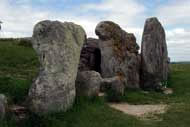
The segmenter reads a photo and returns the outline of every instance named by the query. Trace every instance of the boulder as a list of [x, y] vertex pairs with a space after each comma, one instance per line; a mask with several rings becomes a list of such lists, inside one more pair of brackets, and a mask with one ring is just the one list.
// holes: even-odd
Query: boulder
[[99, 90], [100, 92], [100, 87], [102, 79], [99, 73], [94, 71], [81, 71], [83, 72], [78, 72], [76, 83], [76, 95], [79, 96], [85, 96], [89, 97], [98, 96]]
[[97, 39], [92, 38], [88, 38], [87, 40], [88, 41], [84, 43], [81, 53], [80, 57], [79, 70], [80, 71], [88, 71], [93, 70], [97, 72], [101, 72], [100, 63], [101, 65], [101, 55], [100, 50], [98, 44], [99, 44], [99, 40]]
[[98, 36], [100, 40], [99, 45], [99, 47], [101, 51], [101, 74], [103, 78], [111, 78], [117, 76], [122, 77], [125, 87], [134, 88], [136, 89], [139, 88], [139, 80], [140, 82], [139, 75], [140, 61], [138, 53], [139, 47], [136, 42], [136, 39], [134, 35], [130, 33], [125, 32], [124, 30], [120, 28], [120, 26], [110, 21], [103, 21], [98, 24], [95, 31]]
[[101, 85], [101, 89], [106, 93], [107, 100], [113, 102], [121, 101], [120, 100], [120, 99], [124, 94], [125, 87], [123, 83], [121, 78], [117, 76], [110, 78], [106, 78], [102, 79]]
[[111, 90], [118, 95], [122, 95], [121, 96], [124, 94], [124, 90], [125, 88], [123, 84], [121, 79], [119, 78], [121, 77], [116, 76], [111, 78], [106, 78], [102, 79], [101, 84], [101, 90], [104, 92], [108, 91], [106, 90]]
[[40, 71], [38, 76], [33, 83], [29, 91], [30, 108], [32, 112], [39, 113], [44, 113], [61, 111], [65, 111], [71, 107], [74, 101], [76, 92], [75, 91], [75, 82], [77, 74], [80, 55], [81, 50], [82, 46], [86, 39], [86, 34], [82, 27], [73, 23], [67, 22], [52, 21], [46, 20], [47, 21], [42, 21], [35, 25], [33, 33], [32, 42], [33, 47], [37, 53], [39, 60], [41, 64]]
[[0, 94], [0, 120], [4, 118], [6, 111], [7, 102], [7, 98], [2, 94]]
[[142, 39], [141, 52], [141, 59], [142, 63], [141, 68], [141, 87], [144, 89], [157, 89], [161, 87], [160, 83], [167, 80], [168, 76], [169, 67], [168, 60], [168, 54], [166, 41], [165, 32], [163, 27], [157, 18], [148, 18], [145, 23], [143, 35]]

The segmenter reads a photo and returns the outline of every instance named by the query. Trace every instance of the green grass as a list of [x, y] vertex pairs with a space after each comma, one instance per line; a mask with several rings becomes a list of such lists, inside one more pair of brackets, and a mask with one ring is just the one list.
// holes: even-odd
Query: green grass
[[[91, 99], [85, 98], [77, 98], [73, 108], [66, 112], [61, 112], [52, 114], [48, 114], [43, 116], [38, 116], [34, 114], [30, 114], [25, 120], [19, 122], [19, 123], [15, 121], [14, 115], [8, 114], [4, 121], [0, 121], [0, 127], [189, 127], [190, 125], [190, 64], [172, 64], [172, 72], [169, 81], [169, 85], [174, 91], [174, 95], [163, 95], [162, 93], [138, 91], [126, 90], [125, 95], [122, 99], [124, 101], [133, 104], [166, 104], [171, 105], [169, 109], [165, 114], [157, 115], [163, 121], [149, 120], [141, 120], [132, 116], [124, 114], [118, 111], [112, 109], [108, 106], [103, 98], [95, 98]], [[5, 43], [0, 43], [0, 93], [6, 94], [10, 99], [10, 103], [16, 103], [20, 104], [25, 98], [33, 78], [34, 78], [38, 71], [39, 64], [35, 54], [32, 48], [28, 47], [20, 46], [16, 44], [13, 44], [8, 41]]]
[[23, 101], [26, 96], [28, 92], [29, 87], [32, 81], [32, 80], [38, 72], [38, 68], [39, 64], [37, 57], [33, 49], [29, 47], [19, 46], [17, 42], [12, 40], [7, 40], [2, 42], [0, 39], [0, 93], [3, 93], [7, 95], [14, 103], [18, 103]]

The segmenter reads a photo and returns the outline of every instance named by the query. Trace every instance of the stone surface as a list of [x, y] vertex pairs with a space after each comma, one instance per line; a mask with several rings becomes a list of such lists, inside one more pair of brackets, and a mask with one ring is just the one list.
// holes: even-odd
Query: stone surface
[[139, 88], [139, 80], [140, 82], [139, 75], [140, 61], [138, 53], [139, 47], [136, 42], [136, 39], [134, 35], [130, 33], [128, 33], [121, 29], [120, 26], [110, 21], [103, 21], [98, 24], [95, 31], [97, 35], [98, 35], [100, 40], [99, 45], [101, 52], [101, 74], [103, 78], [109, 78], [113, 77], [118, 76], [122, 79], [125, 86], [125, 87], [134, 88]]
[[75, 82], [77, 74], [80, 55], [81, 50], [82, 46], [86, 39], [86, 34], [82, 27], [73, 23], [67, 22], [62, 23], [58, 21], [51, 21], [47, 20], [38, 23], [35, 27], [33, 33], [33, 39], [32, 41], [33, 47], [38, 54], [41, 65], [39, 74], [29, 91], [30, 109], [34, 112], [39, 113], [56, 112], [61, 110], [64, 111], [71, 107], [74, 101], [76, 92], [75, 91]]
[[0, 94], [0, 120], [4, 118], [6, 111], [7, 102], [7, 98], [2, 94]]
[[100, 92], [100, 87], [102, 79], [99, 73], [94, 71], [81, 71], [83, 72], [78, 72], [76, 83], [76, 90], [77, 96], [87, 96], [89, 97], [98, 96], [99, 90]]
[[97, 39], [92, 38], [88, 38], [86, 43], [83, 46], [80, 57], [79, 70], [82, 71], [86, 71], [93, 70], [97, 72], [101, 72], [101, 67], [100, 69], [101, 61], [101, 55], [100, 50], [98, 44], [99, 46], [99, 40]]
[[160, 22], [159, 22], [157, 18], [151, 18], [147, 19], [145, 24], [144, 29], [142, 40], [141, 52], [142, 56], [141, 59], [142, 63], [141, 67], [142, 71], [141, 76], [141, 87], [144, 89], [156, 89], [160, 87], [160, 85], [159, 87], [160, 82], [166, 81], [168, 77], [169, 66], [168, 63], [168, 56], [166, 40], [165, 33], [164, 29]]
[[124, 95], [124, 91], [125, 89], [124, 84], [123, 84], [121, 79], [119, 78], [121, 77], [116, 76], [111, 78], [106, 78], [102, 79], [101, 86], [102, 91], [108, 92], [106, 91], [111, 91], [112, 93], [113, 94], [117, 96], [123, 96]]

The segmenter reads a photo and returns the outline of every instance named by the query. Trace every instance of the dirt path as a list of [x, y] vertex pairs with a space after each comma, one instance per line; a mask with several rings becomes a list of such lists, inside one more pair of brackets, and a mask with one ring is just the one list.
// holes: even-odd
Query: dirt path
[[166, 105], [161, 104], [157, 105], [131, 105], [127, 103], [109, 103], [108, 105], [111, 107], [124, 113], [138, 117], [144, 117], [150, 114], [161, 114], [166, 112], [168, 106]]

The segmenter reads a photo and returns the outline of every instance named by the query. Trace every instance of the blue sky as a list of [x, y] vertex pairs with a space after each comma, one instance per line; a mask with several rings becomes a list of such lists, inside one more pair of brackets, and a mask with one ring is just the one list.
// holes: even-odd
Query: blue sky
[[0, 0], [0, 20], [4, 22], [2, 25], [2, 30], [0, 34], [0, 37], [19, 37], [32, 36], [33, 26], [38, 22], [45, 19], [65, 21], [70, 21], [80, 25], [84, 28], [86, 32], [88, 37], [97, 37], [94, 32], [96, 25], [101, 21], [105, 20], [109, 20], [113, 21], [121, 26], [125, 30], [128, 32], [134, 33], [137, 39], [138, 44], [141, 45], [141, 38], [145, 20], [150, 17], [157, 17], [163, 25], [166, 31], [168, 50], [172, 61], [190, 61], [190, 0]]

